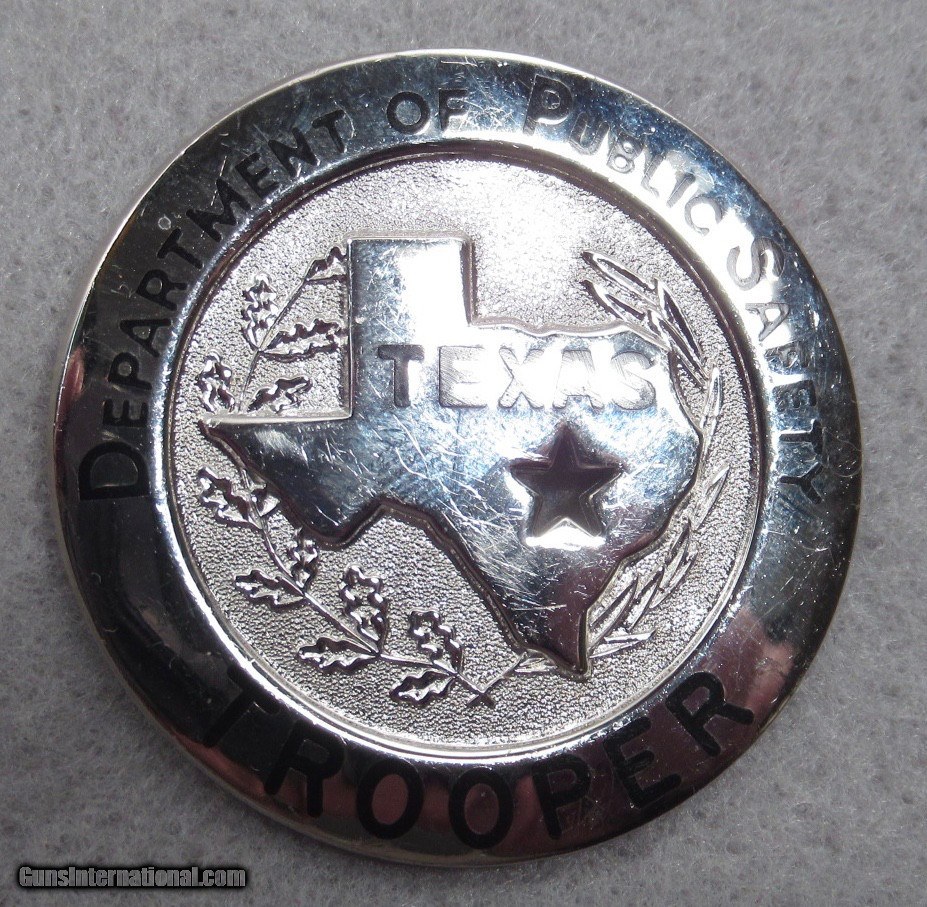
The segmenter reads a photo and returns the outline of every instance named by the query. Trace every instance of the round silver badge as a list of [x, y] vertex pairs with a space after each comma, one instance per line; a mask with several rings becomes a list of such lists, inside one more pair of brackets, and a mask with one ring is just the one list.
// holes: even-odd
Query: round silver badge
[[692, 132], [637, 97], [584, 74], [540, 61], [478, 52], [428, 52], [366, 59], [322, 71], [269, 92], [214, 127], [177, 158], [138, 203], [101, 263], [77, 318], [62, 379], [55, 428], [56, 487], [63, 537], [79, 589], [107, 651], [146, 706], [189, 753], [257, 807], [325, 841], [396, 859], [451, 863], [503, 861], [573, 849], [620, 833], [666, 810], [714, 777], [755, 739], [787, 698], [822, 639], [847, 569], [860, 493], [860, 440], [850, 375], [832, 316], [813, 273], [788, 233], [742, 176]]

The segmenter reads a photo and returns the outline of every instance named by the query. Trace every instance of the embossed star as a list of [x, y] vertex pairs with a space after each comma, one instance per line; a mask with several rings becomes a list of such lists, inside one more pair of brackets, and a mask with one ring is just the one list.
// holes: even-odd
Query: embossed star
[[582, 459], [575, 433], [567, 423], [560, 429], [545, 459], [514, 461], [510, 467], [511, 476], [531, 493], [534, 503], [527, 533], [534, 538], [540, 536], [567, 520], [590, 535], [596, 536], [604, 533], [604, 527], [593, 501], [594, 496], [623, 471], [620, 467], [600, 461]]

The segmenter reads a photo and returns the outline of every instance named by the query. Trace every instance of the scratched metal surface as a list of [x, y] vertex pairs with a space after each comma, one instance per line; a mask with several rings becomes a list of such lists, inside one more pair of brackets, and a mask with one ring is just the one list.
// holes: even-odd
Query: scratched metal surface
[[924, 758], [924, 679], [918, 669], [924, 586], [918, 532], [924, 516], [922, 325], [914, 309], [925, 274], [916, 246], [923, 233], [923, 25], [916, 4], [894, 6], [891, 21], [859, 5], [844, 4], [837, 20], [822, 6], [758, 17], [746, 4], [732, 16], [711, 6], [667, 9], [530, 6], [472, 16], [448, 3], [440, 26], [419, 16], [414, 4], [337, 11], [298, 7], [287, 29], [273, 35], [257, 9], [200, 6], [194, 16], [168, 6], [160, 15], [129, 3], [108, 11], [72, 3], [49, 21], [25, 5], [8, 4], [10, 25], [4, 32], [4, 208], [11, 226], [0, 272], [7, 305], [4, 510], [10, 541], [5, 550], [4, 740], [4, 831], [9, 864], [80, 856], [103, 862], [229, 862], [250, 866], [254, 902], [300, 892], [310, 865], [316, 890], [334, 904], [349, 896], [414, 903], [475, 901], [485, 878], [373, 865], [311, 844], [275, 827], [214, 790], [149, 729], [102, 664], [62, 576], [51, 532], [43, 455], [48, 375], [54, 368], [58, 337], [93, 254], [135, 190], [180, 141], [257, 87], [323, 61], [391, 47], [458, 44], [496, 46], [549, 56], [612, 78], [671, 110], [738, 162], [792, 228], [829, 291], [853, 361], [868, 442], [867, 501], [850, 583], [821, 656], [780, 723], [720, 781], [655, 825], [592, 851], [537, 866], [495, 870], [488, 875], [497, 897], [550, 904], [576, 895], [575, 877], [584, 878], [583, 900], [603, 902], [633, 890], [640, 901], [696, 900], [705, 892], [766, 902], [911, 900], [923, 879], [923, 793], [915, 780]]

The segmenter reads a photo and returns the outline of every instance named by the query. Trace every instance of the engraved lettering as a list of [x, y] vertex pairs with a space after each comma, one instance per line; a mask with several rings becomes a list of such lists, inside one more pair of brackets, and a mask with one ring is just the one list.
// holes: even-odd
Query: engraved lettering
[[572, 146], [582, 153], [591, 154], [597, 151], [601, 145], [608, 132], [608, 124], [601, 120], [592, 121], [582, 112], [577, 118], [570, 132], [569, 141]]
[[785, 484], [795, 485], [799, 487], [809, 500], [815, 503], [820, 503], [822, 499], [821, 495], [813, 485], [813, 481], [823, 469], [823, 464], [818, 461], [809, 466], [804, 472], [798, 475], [782, 475], [780, 478], [780, 483]]
[[564, 408], [570, 398], [587, 399], [593, 408], [602, 409], [605, 402], [597, 387], [595, 370], [591, 353], [587, 347], [580, 348], [563, 350], [560, 369], [557, 380], [553, 402], [554, 408]]
[[350, 121], [345, 110], [336, 108], [312, 121], [313, 128], [324, 130], [338, 153], [343, 154], [346, 149], [346, 141], [338, 127], [338, 123], [345, 119], [350, 126]]
[[442, 406], [470, 408], [479, 408], [486, 405], [482, 382], [486, 366], [486, 357], [484, 348], [480, 346], [441, 346], [439, 350], [439, 401]]
[[259, 153], [252, 153], [243, 159], [236, 165], [235, 170], [256, 196], [263, 200], [273, 193], [279, 186], [278, 182], [267, 179], [270, 169], [262, 161]]
[[823, 432], [820, 420], [814, 419], [811, 424], [811, 428], [807, 431], [787, 432], [780, 434], [780, 441], [791, 444], [801, 444], [806, 443], [811, 445], [816, 455], [819, 457], [823, 454]]
[[267, 714], [272, 714], [278, 711], [277, 703], [251, 678], [238, 668], [233, 666], [228, 669], [228, 677], [239, 689], [239, 693], [234, 697], [212, 723], [202, 738], [202, 744], [208, 748], [216, 747], [234, 725], [253, 707]]
[[641, 183], [642, 187], [654, 195], [659, 197], [659, 191], [651, 182], [653, 177], [659, 168], [664, 162], [665, 158], [661, 155], [656, 155], [650, 156], [649, 149], [645, 148], [645, 159], [647, 161]]
[[741, 278], [738, 263], [742, 255], [742, 250], [739, 246], [731, 249], [728, 257], [727, 266], [729, 275], [741, 289], [748, 290], [754, 288], [764, 279], [777, 279], [782, 274], [783, 260], [782, 254], [777, 245], [770, 240], [758, 236], [751, 241], [750, 249], [751, 269], [749, 275]]
[[686, 172], [678, 174], [676, 183], [666, 202], [667, 207], [673, 207], [683, 196], [690, 186], [696, 182], [696, 178], [693, 174]]
[[411, 344], [389, 344], [378, 346], [377, 353], [379, 358], [393, 363], [393, 393], [395, 406], [402, 408], [408, 407], [411, 401], [410, 396], [409, 365], [410, 361], [424, 361], [424, 350], [422, 346]]
[[150, 355], [156, 358], [160, 357], [162, 351], [155, 344], [157, 329], [171, 326], [168, 319], [128, 319], [120, 322], [119, 326], [121, 330]]
[[439, 104], [439, 119], [442, 130], [446, 130], [452, 118], [466, 116], [466, 106], [465, 102], [468, 94], [465, 88], [440, 88], [438, 92]]
[[816, 391], [813, 382], [810, 378], [802, 378], [792, 383], [778, 386], [773, 389], [777, 408], [781, 411], [792, 409], [801, 409], [816, 406]]
[[627, 351], [613, 356], [612, 363], [618, 380], [612, 391], [612, 400], [619, 407], [631, 410], [641, 410], [652, 406], [656, 399], [656, 391], [653, 384], [641, 375], [640, 371], [651, 366], [650, 361], [642, 353]]
[[555, 125], [564, 121], [572, 110], [573, 104], [572, 92], [562, 81], [536, 74], [529, 98], [523, 129], [524, 134], [532, 135], [539, 124]]
[[[407, 833], [417, 821], [424, 803], [424, 785], [418, 773], [410, 763], [402, 760], [390, 758], [379, 761], [370, 766], [363, 774], [357, 788], [357, 815], [362, 826], [371, 834], [378, 838], [386, 840], [396, 839]], [[380, 784], [388, 777], [398, 777], [405, 789], [405, 804], [400, 815], [392, 821], [385, 822], [377, 818], [374, 811], [374, 796]]]
[[[613, 355], [613, 347], [608, 341], [596, 340], [589, 345], [561, 347], [562, 341], [544, 342], [530, 348], [522, 357], [510, 347], [487, 348], [483, 345], [444, 345], [437, 348], [438, 403], [444, 407], [479, 408], [495, 402], [503, 409], [511, 409], [522, 397], [534, 410], [549, 407], [562, 410], [571, 400], [599, 409], [611, 404], [627, 410], [642, 410], [654, 405], [656, 388], [643, 374], [653, 363], [644, 353], [626, 350]], [[393, 362], [393, 393], [395, 406], [406, 407], [412, 403], [410, 361], [425, 361], [425, 347], [415, 344], [385, 344], [377, 347], [377, 358]]]
[[413, 92], [404, 91], [397, 94], [389, 101], [387, 108], [387, 118], [390, 125], [397, 131], [403, 134], [410, 135], [422, 132], [427, 126], [430, 119], [430, 111], [427, 103], [421, 95]]
[[264, 779], [264, 791], [271, 796], [276, 796], [291, 770], [305, 779], [306, 813], [312, 817], [318, 817], [323, 812], [323, 782], [340, 771], [344, 757], [344, 746], [334, 735], [299, 720], [293, 727], [273, 767]]
[[295, 179], [302, 174], [304, 164], [309, 169], [314, 168], [318, 165], [319, 161], [304, 133], [297, 128], [292, 128], [291, 133], [295, 142], [292, 146], [281, 141], [272, 139], [268, 143], [268, 147], [290, 176]]
[[559, 840], [565, 829], [564, 821], [561, 812], [564, 808], [580, 803], [588, 792], [591, 784], [591, 772], [586, 762], [576, 756], [565, 754], [541, 762], [532, 773], [535, 788], [541, 808], [546, 828], [551, 838]]
[[236, 206], [241, 212], [251, 211], [251, 205], [245, 198], [229, 185], [227, 181], [220, 177], [215, 182], [218, 199], [221, 205], [221, 211], [193, 209], [187, 210], [187, 217], [201, 229], [205, 235], [217, 242], [224, 238], [218, 228], [219, 225], [230, 227], [236, 226], [238, 221], [235, 211]]
[[176, 303], [168, 298], [171, 293], [176, 291], [181, 292], [187, 289], [187, 284], [182, 282], [173, 282], [163, 270], [154, 269], [147, 272], [140, 281], [136, 293], [144, 298], [172, 311], [176, 309]]
[[[753, 724], [754, 716], [751, 710], [734, 705], [726, 700], [722, 681], [709, 672], [699, 672], [684, 680], [667, 698], [666, 705], [669, 710], [705, 753], [714, 757], [721, 753], [722, 747], [706, 726], [715, 718], [721, 718], [743, 725]], [[687, 706], [697, 694], [704, 694], [704, 699], [694, 709]]]
[[617, 132], [611, 145], [606, 163], [611, 169], [624, 174], [632, 172], [635, 167], [636, 161], [644, 149], [644, 145], [637, 140], [623, 133]]
[[140, 363], [135, 356], [127, 352], [120, 352], [112, 360], [107, 379], [111, 383], [138, 390], [149, 391], [152, 385], [139, 377]]
[[765, 340], [773, 331], [786, 321], [790, 313], [790, 304], [782, 302], [771, 301], [762, 303], [746, 303], [746, 309], [759, 317], [763, 325], [758, 338], [761, 341]]
[[781, 373], [790, 373], [806, 371], [810, 364], [810, 353], [804, 344], [798, 341], [768, 349], [765, 353], [767, 361], [772, 368]]
[[175, 228], [160, 247], [157, 253], [157, 257], [162, 260], [166, 259], [168, 255], [172, 254], [180, 258], [180, 259], [198, 269], [202, 268], [202, 263], [199, 258], [180, 243], [182, 232], [181, 228]]
[[[712, 226], [717, 225], [721, 221], [723, 214], [720, 204], [716, 199], [704, 194], [700, 194], [692, 197], [685, 205], [684, 212], [686, 223], [699, 234], [706, 235], [710, 232]], [[712, 223], [698, 222], [702, 219], [697, 217], [698, 211], [706, 211], [712, 219]]]
[[499, 405], [506, 408], [511, 408], [522, 395], [531, 407], [537, 409], [543, 407], [544, 403], [543, 397], [532, 388], [532, 378], [544, 355], [545, 349], [536, 347], [528, 351], [523, 360], [519, 361], [514, 351], [504, 347], [500, 349], [500, 356], [511, 377], [510, 382], [499, 401]]
[[650, 784], [642, 785], [637, 776], [656, 761], [653, 751], [644, 749], [630, 755], [624, 752], [623, 747], [638, 739], [650, 729], [651, 725], [649, 718], [643, 716], [634, 720], [605, 739], [604, 748], [612, 764], [614, 775], [626, 792], [632, 805], [639, 809], [647, 808], [681, 785], [682, 779], [678, 774], [669, 774]]
[[143, 496], [149, 494], [149, 487], [147, 467], [140, 453], [123, 441], [107, 441], [91, 449], [83, 458], [78, 469], [78, 485], [79, 497], [83, 500], [96, 500]]
[[147, 422], [148, 410], [147, 402], [140, 402], [136, 410], [132, 401], [123, 400], [119, 415], [116, 414], [114, 401], [108, 399], [104, 402], [102, 420], [102, 424], [117, 427], [139, 427]]
[[[449, 817], [452, 830], [463, 843], [475, 849], [486, 849], [494, 847], [504, 839], [511, 828], [514, 817], [514, 799], [510, 788], [500, 773], [484, 768], [475, 768], [466, 772], [459, 777], [451, 789], [449, 801]], [[469, 824], [466, 807], [468, 795], [479, 787], [485, 787], [490, 790], [496, 802], [496, 819], [490, 827], [483, 831], [476, 830]]]

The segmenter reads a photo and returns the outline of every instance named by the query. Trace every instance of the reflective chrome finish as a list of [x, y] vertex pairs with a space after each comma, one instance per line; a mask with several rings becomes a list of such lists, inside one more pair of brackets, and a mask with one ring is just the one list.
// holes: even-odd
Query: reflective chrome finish
[[324, 840], [391, 858], [452, 863], [510, 860], [568, 850], [620, 833], [660, 813], [714, 777], [753, 741], [789, 695], [827, 629], [847, 567], [859, 500], [860, 446], [851, 379], [832, 317], [810, 267], [777, 219], [734, 169], [689, 131], [640, 99], [583, 74], [531, 59], [457, 51], [397, 55], [348, 63], [285, 85], [246, 106], [192, 144], [147, 192], [106, 255], [79, 314], [62, 382], [54, 439], [58, 504], [73, 575], [106, 648], [134, 690], [185, 749], [259, 808]]

